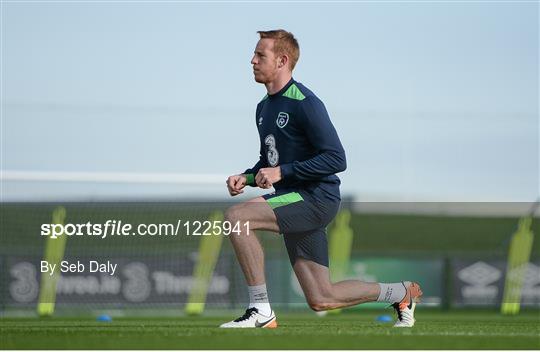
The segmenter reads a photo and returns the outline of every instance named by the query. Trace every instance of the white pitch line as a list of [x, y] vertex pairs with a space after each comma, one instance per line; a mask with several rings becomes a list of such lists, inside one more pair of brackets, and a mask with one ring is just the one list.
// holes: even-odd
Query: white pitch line
[[167, 173], [139, 173], [117, 172], [70, 172], [28, 171], [4, 170], [0, 175], [0, 181], [33, 181], [56, 182], [83, 182], [106, 183], [158, 183], [181, 184], [203, 184], [208, 185], [225, 184], [227, 177], [226, 175], [210, 174], [189, 174]]
[[485, 333], [463, 332], [451, 332], [429, 333], [425, 333], [419, 332], [421, 333], [412, 332], [410, 336], [467, 336], [474, 337], [474, 336], [487, 337], [538, 337], [540, 332], [534, 333], [524, 333], [520, 332], [514, 333]]

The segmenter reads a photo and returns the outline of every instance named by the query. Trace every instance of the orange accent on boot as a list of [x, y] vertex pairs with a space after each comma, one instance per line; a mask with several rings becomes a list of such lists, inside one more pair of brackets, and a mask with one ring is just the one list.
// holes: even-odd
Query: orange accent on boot
[[411, 303], [412, 302], [416, 303], [420, 301], [420, 297], [421, 297], [423, 293], [418, 283], [414, 282], [411, 282], [411, 283], [407, 288], [405, 296], [401, 302], [399, 302], [399, 306], [402, 310], [403, 309], [407, 308]]
[[269, 325], [264, 326], [264, 328], [276, 328], [278, 327], [277, 320], [278, 319], [274, 319], [273, 321], [268, 324]]

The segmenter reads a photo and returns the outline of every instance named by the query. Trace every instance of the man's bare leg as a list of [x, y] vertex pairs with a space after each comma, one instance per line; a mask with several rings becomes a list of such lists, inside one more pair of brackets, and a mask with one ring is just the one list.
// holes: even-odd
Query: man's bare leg
[[358, 280], [347, 280], [331, 284], [328, 268], [312, 261], [301, 258], [297, 258], [294, 266], [294, 270], [306, 297], [309, 306], [316, 311], [321, 311], [346, 307], [372, 301], [381, 301], [391, 303], [398, 314], [398, 319], [394, 325], [396, 327], [413, 327], [415, 322], [414, 313], [416, 303], [422, 294], [420, 287], [417, 283], [408, 281], [388, 284], [363, 282]]
[[346, 307], [372, 301], [376, 301], [380, 293], [380, 286], [376, 283], [364, 282], [357, 280], [347, 280], [331, 284], [329, 271], [327, 267], [309, 260], [302, 258], [297, 258], [293, 268], [305, 295], [309, 306], [316, 311], [321, 311]]
[[[265, 281], [264, 262], [264, 252], [253, 230], [265, 230], [279, 232], [276, 218], [273, 211], [268, 204], [261, 196], [250, 201], [231, 207], [227, 212], [225, 218], [234, 225], [238, 223], [240, 232], [229, 235], [232, 244], [248, 285], [249, 304], [245, 314], [237, 319], [220, 326], [224, 328], [260, 327], [269, 328], [277, 327], [276, 317], [270, 305]], [[249, 222], [249, 229], [244, 225]]]
[[[274, 213], [266, 201], [262, 197], [258, 197], [249, 201], [232, 207], [226, 212], [225, 219], [233, 224], [240, 223], [240, 232], [229, 235], [232, 244], [248, 285], [251, 286], [265, 284], [264, 261], [264, 253], [259, 241], [253, 230], [266, 230], [275, 232], [279, 232], [279, 228], [277, 224], [277, 220]], [[249, 232], [244, 224], [249, 221]]]

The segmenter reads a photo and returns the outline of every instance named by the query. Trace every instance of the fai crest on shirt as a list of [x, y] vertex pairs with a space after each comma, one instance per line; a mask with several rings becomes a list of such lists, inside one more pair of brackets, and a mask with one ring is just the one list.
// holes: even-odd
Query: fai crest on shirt
[[289, 120], [289, 114], [284, 112], [279, 112], [276, 122], [277, 126], [280, 128], [284, 128], [287, 124]]

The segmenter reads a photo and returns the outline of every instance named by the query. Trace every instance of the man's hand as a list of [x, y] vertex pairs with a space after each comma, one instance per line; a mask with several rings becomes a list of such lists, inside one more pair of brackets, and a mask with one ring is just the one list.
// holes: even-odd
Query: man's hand
[[282, 176], [281, 175], [281, 169], [278, 165], [277, 167], [263, 168], [260, 169], [255, 177], [255, 181], [258, 187], [265, 189], [272, 188], [273, 184], [281, 180]]
[[247, 182], [246, 176], [241, 174], [242, 175], [235, 175], [228, 177], [227, 181], [226, 182], [228, 190], [231, 196], [235, 196], [239, 194], [243, 193], [243, 189], [246, 185], [246, 180]]

